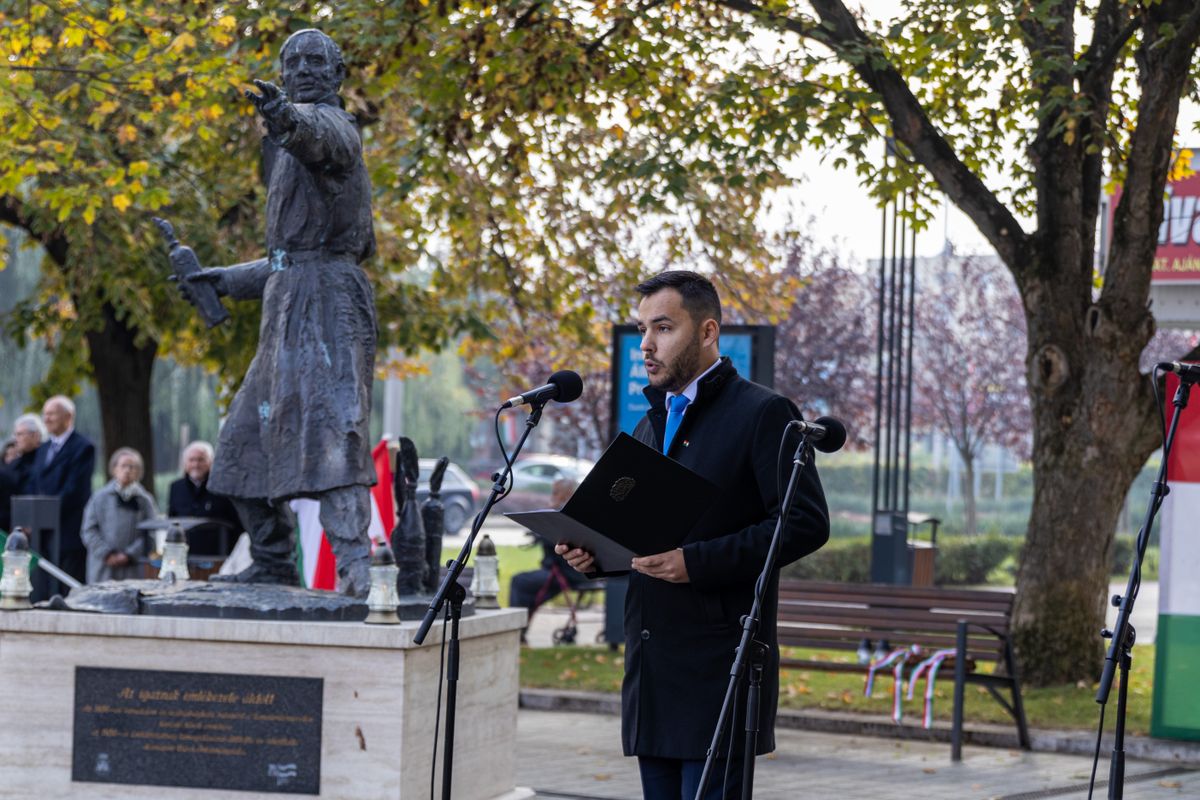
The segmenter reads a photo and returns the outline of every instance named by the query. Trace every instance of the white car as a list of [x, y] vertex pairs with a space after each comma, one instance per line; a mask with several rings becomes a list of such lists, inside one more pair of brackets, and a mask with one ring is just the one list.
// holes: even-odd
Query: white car
[[554, 481], [565, 478], [580, 483], [596, 464], [585, 459], [549, 454], [532, 454], [519, 459], [513, 466], [513, 489], [502, 504], [502, 511], [525, 511], [549, 507], [552, 488]]

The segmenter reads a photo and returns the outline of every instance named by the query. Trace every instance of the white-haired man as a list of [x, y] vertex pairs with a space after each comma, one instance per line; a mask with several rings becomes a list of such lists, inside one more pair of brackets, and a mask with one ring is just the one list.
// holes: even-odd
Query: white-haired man
[[[227, 497], [214, 494], [208, 490], [208, 481], [214, 458], [214, 450], [211, 444], [205, 441], [194, 441], [185, 448], [181, 457], [181, 469], [184, 475], [169, 486], [168, 515], [172, 517], [200, 517], [224, 521], [226, 525], [201, 525], [188, 531], [187, 535], [190, 552], [200, 555], [225, 556], [229, 554], [236, 534], [242, 527], [235, 508]], [[223, 540], [221, 533], [222, 526], [227, 529]]]
[[81, 582], [86, 579], [86, 552], [80, 534], [84, 509], [91, 496], [91, 486], [95, 463], [95, 448], [91, 441], [74, 430], [75, 405], [69, 398], [59, 395], [47, 400], [43, 407], [42, 419], [49, 437], [36, 450], [29, 489], [36, 494], [58, 496], [61, 502], [60, 513], [58, 566]]

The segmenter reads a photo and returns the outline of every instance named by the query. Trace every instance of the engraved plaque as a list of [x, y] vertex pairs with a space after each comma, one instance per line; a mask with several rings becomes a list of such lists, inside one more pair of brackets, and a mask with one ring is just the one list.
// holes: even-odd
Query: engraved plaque
[[221, 789], [315, 795], [320, 793], [322, 679], [255, 675], [76, 667], [72, 781]]

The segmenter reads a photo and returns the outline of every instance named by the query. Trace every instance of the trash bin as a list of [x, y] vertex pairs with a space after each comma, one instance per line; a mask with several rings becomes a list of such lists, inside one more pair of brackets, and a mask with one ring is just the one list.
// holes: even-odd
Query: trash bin
[[[936, 534], [940, 519], [929, 515], [909, 511], [907, 518], [909, 533], [908, 549], [910, 564], [911, 585], [919, 587], [931, 587], [935, 584]], [[919, 527], [926, 524], [930, 525], [929, 541], [922, 541], [917, 538]]]

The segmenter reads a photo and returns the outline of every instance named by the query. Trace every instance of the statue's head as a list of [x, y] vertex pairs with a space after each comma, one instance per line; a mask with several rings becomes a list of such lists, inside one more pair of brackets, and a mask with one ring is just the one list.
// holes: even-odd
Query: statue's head
[[345, 67], [340, 48], [324, 33], [315, 29], [305, 29], [292, 34], [284, 43], [280, 56], [282, 79], [289, 100], [298, 103], [336, 103], [335, 99], [345, 74]]

